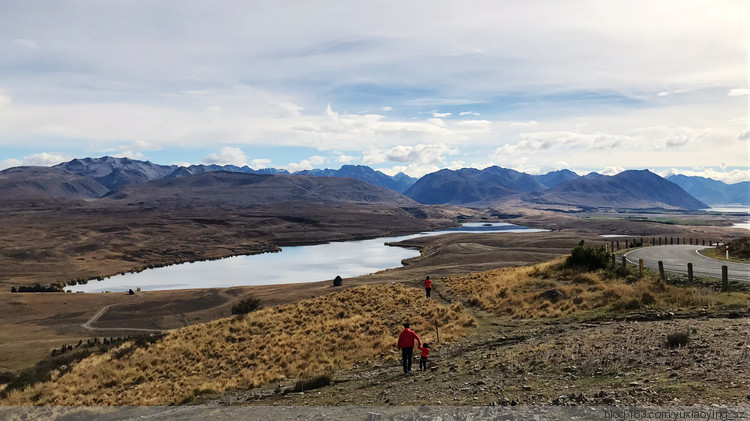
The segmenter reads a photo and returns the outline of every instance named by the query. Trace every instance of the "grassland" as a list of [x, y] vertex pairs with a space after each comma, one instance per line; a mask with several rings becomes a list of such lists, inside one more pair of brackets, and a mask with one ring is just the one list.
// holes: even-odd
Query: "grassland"
[[247, 315], [228, 318], [175, 330], [153, 344], [140, 347], [129, 341], [102, 354], [91, 356], [72, 367], [53, 373], [51, 381], [35, 385], [21, 391], [12, 391], [2, 403], [14, 405], [152, 405], [185, 402], [203, 394], [220, 392], [231, 389], [254, 387], [291, 378], [300, 379], [323, 375], [337, 368], [349, 368], [355, 363], [390, 360], [397, 357], [395, 341], [403, 321], [409, 320], [417, 331], [430, 331], [438, 321], [442, 342], [456, 339], [477, 324], [459, 303], [447, 306], [424, 298], [420, 290], [399, 285], [363, 286], [324, 296], [261, 310]]

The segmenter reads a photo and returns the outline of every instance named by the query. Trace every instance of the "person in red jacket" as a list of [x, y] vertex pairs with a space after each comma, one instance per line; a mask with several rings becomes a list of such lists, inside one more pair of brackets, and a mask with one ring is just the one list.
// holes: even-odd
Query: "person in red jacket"
[[420, 346], [419, 348], [421, 351], [421, 355], [419, 365], [419, 370], [421, 371], [425, 371], [427, 370], [427, 366], [428, 358], [430, 350], [429, 344], [424, 343], [424, 346]]
[[429, 276], [427, 276], [424, 282], [424, 284], [426, 292], [426, 298], [430, 298], [430, 297], [432, 282]]
[[417, 334], [413, 330], [409, 329], [410, 325], [408, 321], [403, 324], [404, 329], [400, 334], [398, 340], [398, 347], [402, 353], [402, 362], [404, 373], [407, 374], [411, 371], [412, 357], [413, 356], [414, 340], [416, 340], [421, 348], [421, 341]]

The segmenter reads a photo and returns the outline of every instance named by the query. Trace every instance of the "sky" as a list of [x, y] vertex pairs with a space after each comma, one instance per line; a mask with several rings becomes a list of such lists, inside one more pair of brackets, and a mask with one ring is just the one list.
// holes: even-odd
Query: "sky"
[[502, 166], [534, 174], [565, 168], [581, 173], [595, 171], [611, 175], [623, 170], [648, 168], [662, 175], [679, 174], [706, 176], [731, 183], [750, 180], [748, 113], [748, 5], [745, 0], [581, 1], [312, 1], [162, 1], [94, 0], [29, 2], [0, 0], [0, 169], [21, 165], [52, 165], [75, 158], [109, 155], [147, 160], [161, 164], [228, 164], [289, 169], [336, 168], [346, 164], [367, 165], [392, 175], [402, 171], [415, 178], [442, 168]]

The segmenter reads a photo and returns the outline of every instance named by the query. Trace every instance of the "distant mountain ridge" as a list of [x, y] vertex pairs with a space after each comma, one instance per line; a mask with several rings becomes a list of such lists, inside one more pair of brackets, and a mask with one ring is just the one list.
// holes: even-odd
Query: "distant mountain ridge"
[[675, 184], [647, 170], [628, 170], [612, 176], [605, 176], [598, 174], [592, 174], [560, 184], [541, 194], [528, 197], [529, 201], [540, 203], [571, 205], [596, 208], [624, 208], [641, 209], [646, 208], [687, 209], [691, 210], [708, 208], [707, 204], [695, 198]]
[[[697, 209], [709, 207], [705, 202], [718, 203], [748, 203], [748, 182], [729, 186], [722, 183], [698, 177], [672, 176], [693, 191], [698, 191], [706, 197], [706, 191], [714, 195], [705, 201], [698, 200], [683, 188], [648, 171], [626, 171], [614, 176], [591, 173], [582, 177], [569, 170], [554, 171], [540, 175], [534, 175], [496, 166], [483, 169], [465, 168], [458, 170], [445, 169], [426, 175], [418, 180], [401, 173], [391, 177], [380, 171], [361, 165], [345, 165], [338, 169], [321, 169], [305, 170], [290, 174], [285, 170], [270, 168], [256, 170], [246, 166], [203, 164], [187, 166], [160, 165], [145, 161], [106, 157], [76, 159], [50, 167], [19, 167], [0, 172], [0, 199], [58, 197], [78, 199], [94, 199], [106, 196], [112, 197], [136, 191], [127, 187], [160, 181], [172, 180], [210, 173], [258, 174], [327, 178], [344, 178], [363, 182], [367, 185], [385, 188], [423, 204], [478, 205], [497, 204], [506, 200], [522, 200], [530, 203], [602, 208], [666, 208]], [[220, 180], [231, 184], [234, 179], [221, 175]], [[300, 192], [305, 198], [314, 196]]]
[[675, 175], [670, 175], [666, 179], [680, 186], [691, 195], [708, 204], [725, 204], [750, 205], [750, 183], [748, 181], [730, 184], [707, 178], [695, 176]]

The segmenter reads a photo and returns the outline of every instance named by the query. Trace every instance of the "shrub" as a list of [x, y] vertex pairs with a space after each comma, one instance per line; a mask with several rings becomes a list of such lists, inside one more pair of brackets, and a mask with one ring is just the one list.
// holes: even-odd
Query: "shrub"
[[666, 343], [669, 348], [683, 347], [687, 345], [689, 339], [689, 335], [686, 331], [682, 333], [676, 333], [667, 335], [667, 339]]
[[565, 266], [585, 269], [589, 271], [606, 268], [609, 264], [609, 256], [604, 247], [597, 247], [587, 246], [582, 239], [579, 244], [571, 251], [571, 255], [565, 260]]
[[651, 305], [655, 303], [656, 301], [655, 297], [650, 293], [645, 291], [642, 295], [641, 299], [641, 303], [644, 305]]
[[232, 307], [231, 312], [232, 315], [241, 315], [262, 309], [261, 301], [258, 298], [250, 296], [250, 297], [245, 298], [240, 301]]
[[321, 388], [332, 384], [332, 376], [329, 374], [325, 374], [317, 376], [307, 379], [299, 380], [295, 385], [292, 392], [301, 392], [314, 389]]

